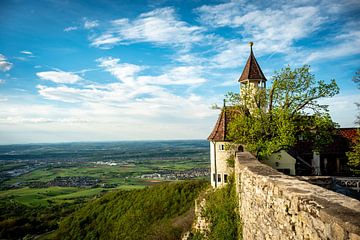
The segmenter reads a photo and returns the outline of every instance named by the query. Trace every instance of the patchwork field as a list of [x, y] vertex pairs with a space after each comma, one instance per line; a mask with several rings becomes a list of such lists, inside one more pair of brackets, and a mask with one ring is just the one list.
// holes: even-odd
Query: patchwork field
[[108, 143], [41, 144], [0, 146], [0, 213], [0, 239], [18, 235], [20, 230], [23, 235], [36, 236], [57, 229], [59, 220], [77, 209], [90, 200], [100, 197], [109, 191], [113, 191], [117, 189], [130, 190], [137, 189], [167, 181], [190, 179], [209, 179], [209, 158], [208, 141], [169, 141], [161, 142], [130, 142]]

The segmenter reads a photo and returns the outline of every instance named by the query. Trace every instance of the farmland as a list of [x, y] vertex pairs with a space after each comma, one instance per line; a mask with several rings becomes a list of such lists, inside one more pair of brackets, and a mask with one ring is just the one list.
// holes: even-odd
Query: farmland
[[0, 217], [0, 238], [11, 238], [22, 232], [23, 237], [27, 235], [33, 237], [57, 229], [59, 220], [67, 216], [90, 200], [101, 197], [107, 192], [120, 189], [125, 190], [139, 189], [163, 182], [169, 181], [191, 179], [209, 179], [209, 156], [208, 143], [204, 141], [157, 141], [153, 142], [122, 142], [100, 143], [37, 144], [0, 146], [0, 209], [2, 213]]

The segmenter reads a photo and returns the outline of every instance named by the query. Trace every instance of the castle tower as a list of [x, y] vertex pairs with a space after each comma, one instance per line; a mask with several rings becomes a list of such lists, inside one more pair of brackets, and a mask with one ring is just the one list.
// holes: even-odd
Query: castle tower
[[[227, 166], [227, 160], [232, 154], [232, 150], [227, 150], [225, 146], [233, 141], [228, 136], [228, 125], [234, 115], [231, 106], [225, 106], [225, 101], [221, 112], [211, 134], [209, 135], [208, 140], [210, 144], [211, 179], [211, 185], [214, 187], [220, 187], [228, 182], [228, 177], [232, 169]], [[254, 43], [250, 42], [250, 54], [243, 71], [238, 81], [240, 82], [240, 95], [246, 96], [250, 88], [250, 93], [255, 93], [259, 89], [266, 89], [266, 79], [253, 53], [252, 47]], [[238, 151], [243, 151], [243, 146], [238, 146]], [[251, 96], [249, 99], [253, 99]]]
[[[261, 101], [261, 93], [265, 95], [265, 91], [258, 92], [266, 89], [266, 79], [254, 55], [252, 47], [254, 42], [250, 42], [250, 54], [247, 61], [243, 71], [238, 81], [240, 84], [240, 97], [242, 102], [248, 106], [250, 111], [256, 108], [261, 108], [264, 112], [265, 110], [264, 97]], [[256, 96], [254, 99], [254, 94]]]
[[240, 94], [242, 93], [242, 89], [247, 86], [252, 86], [255, 88], [266, 88], [266, 79], [254, 55], [252, 47], [253, 46], [253, 42], [249, 42], [250, 48], [250, 54], [247, 61], [242, 73], [238, 81], [239, 83], [240, 81]]

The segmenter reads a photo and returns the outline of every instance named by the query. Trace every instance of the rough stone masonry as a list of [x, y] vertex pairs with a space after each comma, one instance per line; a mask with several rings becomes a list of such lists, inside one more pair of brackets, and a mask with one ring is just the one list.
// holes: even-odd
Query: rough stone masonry
[[243, 239], [257, 239], [261, 240], [266, 239], [282, 239], [286, 240], [291, 239], [313, 240], [320, 239], [343, 239], [360, 240], [360, 201], [348, 197], [283, 174], [261, 163], [249, 153], [245, 152], [236, 153], [235, 169], [236, 185], [239, 198], [239, 212], [243, 225]]

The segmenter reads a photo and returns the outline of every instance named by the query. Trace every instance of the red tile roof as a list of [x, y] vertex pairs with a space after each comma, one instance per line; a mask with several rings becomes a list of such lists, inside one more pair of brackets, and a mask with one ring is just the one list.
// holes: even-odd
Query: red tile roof
[[340, 128], [338, 132], [338, 135], [340, 135], [345, 138], [351, 141], [355, 141], [355, 140], [358, 135], [358, 129], [356, 128]]
[[228, 124], [233, 120], [236, 113], [232, 107], [224, 107], [219, 115], [218, 119], [213, 129], [213, 130], [207, 139], [210, 141], [231, 141], [231, 139], [227, 136], [228, 130]]
[[238, 81], [241, 82], [245, 80], [265, 80], [266, 82], [266, 79], [255, 57], [252, 50], [252, 44], [250, 44], [251, 48], [250, 55], [245, 66], [241, 76]]

